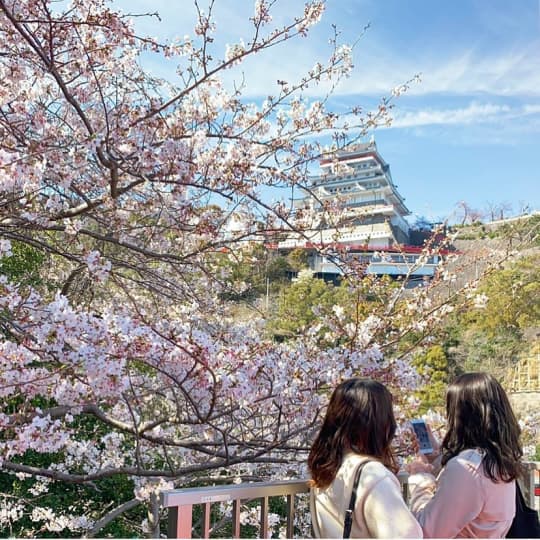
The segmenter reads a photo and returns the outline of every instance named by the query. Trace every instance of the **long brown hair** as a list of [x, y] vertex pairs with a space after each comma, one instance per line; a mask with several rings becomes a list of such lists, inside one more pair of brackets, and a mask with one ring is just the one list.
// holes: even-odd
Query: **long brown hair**
[[324, 488], [330, 485], [342, 463], [345, 452], [350, 451], [375, 457], [391, 470], [397, 473], [397, 467], [390, 445], [396, 430], [396, 423], [392, 406], [392, 395], [383, 384], [369, 379], [353, 378], [340, 383], [335, 389], [331, 397], [323, 424], [312, 446], [308, 459], [308, 466], [311, 473], [313, 485]]
[[442, 444], [442, 465], [465, 449], [478, 448], [484, 451], [483, 466], [485, 474], [495, 482], [509, 482], [519, 477], [521, 465], [520, 461], [523, 454], [519, 439], [521, 431], [505, 391], [496, 379], [491, 374], [479, 372], [460, 374], [447, 389], [446, 403], [448, 423], [448, 430]]

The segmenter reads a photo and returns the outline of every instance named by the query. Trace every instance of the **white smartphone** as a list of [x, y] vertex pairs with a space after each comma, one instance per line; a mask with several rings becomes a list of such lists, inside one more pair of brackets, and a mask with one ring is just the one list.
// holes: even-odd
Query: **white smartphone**
[[430, 440], [426, 424], [424, 420], [420, 419], [413, 419], [411, 423], [419, 444], [419, 449], [420, 453], [425, 454], [430, 454], [434, 451]]

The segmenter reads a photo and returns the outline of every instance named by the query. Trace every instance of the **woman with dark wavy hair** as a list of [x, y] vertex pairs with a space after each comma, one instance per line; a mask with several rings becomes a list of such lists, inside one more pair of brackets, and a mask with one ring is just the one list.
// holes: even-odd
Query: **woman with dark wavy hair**
[[409, 480], [411, 485], [411, 508], [421, 525], [426, 537], [504, 538], [510, 527], [515, 513], [515, 482], [520, 473], [522, 450], [520, 443], [520, 429], [505, 391], [494, 377], [487, 373], [465, 373], [457, 377], [448, 388], [446, 398], [447, 420], [447, 432], [441, 445], [439, 458], [442, 469], [437, 479], [426, 472], [412, 475]]
[[387, 537], [418, 538], [422, 536], [421, 529], [403, 501], [399, 481], [395, 475], [397, 468], [390, 446], [396, 430], [391, 394], [385, 386], [380, 383], [369, 379], [353, 378], [340, 383], [332, 394], [324, 421], [310, 451], [308, 463], [312, 478], [311, 503], [311, 512], [314, 535], [319, 538], [343, 538], [346, 511], [349, 507], [355, 474], [364, 463], [358, 484], [356, 502], [353, 509], [350, 535], [354, 538], [380, 538]]

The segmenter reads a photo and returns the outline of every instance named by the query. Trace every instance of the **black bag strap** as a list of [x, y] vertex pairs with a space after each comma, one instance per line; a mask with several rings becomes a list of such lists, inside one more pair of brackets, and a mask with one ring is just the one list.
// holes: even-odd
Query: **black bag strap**
[[524, 509], [527, 505], [518, 480], [516, 478], [515, 482], [516, 492], [516, 512], [518, 509], [520, 510]]
[[540, 538], [540, 520], [536, 510], [528, 507], [518, 481], [516, 479], [516, 512], [510, 528], [507, 533], [506, 538]]
[[361, 463], [356, 470], [356, 471], [353, 483], [351, 496], [348, 508], [345, 513], [343, 536], [344, 539], [349, 538], [350, 536], [353, 519], [354, 510], [356, 502], [357, 494], [357, 490], [362, 471], [365, 465], [371, 461], [368, 459]]

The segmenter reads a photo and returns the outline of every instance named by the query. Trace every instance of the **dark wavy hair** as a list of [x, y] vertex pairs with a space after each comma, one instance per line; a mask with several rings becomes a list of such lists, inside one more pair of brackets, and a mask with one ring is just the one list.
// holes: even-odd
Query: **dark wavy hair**
[[396, 424], [392, 404], [392, 395], [384, 385], [371, 379], [353, 378], [340, 383], [335, 389], [331, 397], [323, 424], [311, 448], [308, 460], [308, 466], [311, 473], [312, 485], [323, 488], [328, 486], [334, 479], [347, 451], [368, 455], [378, 459], [393, 472], [397, 472], [396, 462], [390, 446], [396, 430]]
[[477, 448], [484, 451], [483, 466], [485, 474], [495, 482], [509, 482], [519, 477], [521, 466], [520, 460], [523, 454], [520, 442], [521, 431], [505, 391], [496, 379], [491, 374], [479, 372], [460, 374], [447, 389], [446, 404], [448, 423], [448, 430], [442, 444], [442, 465], [465, 449]]

